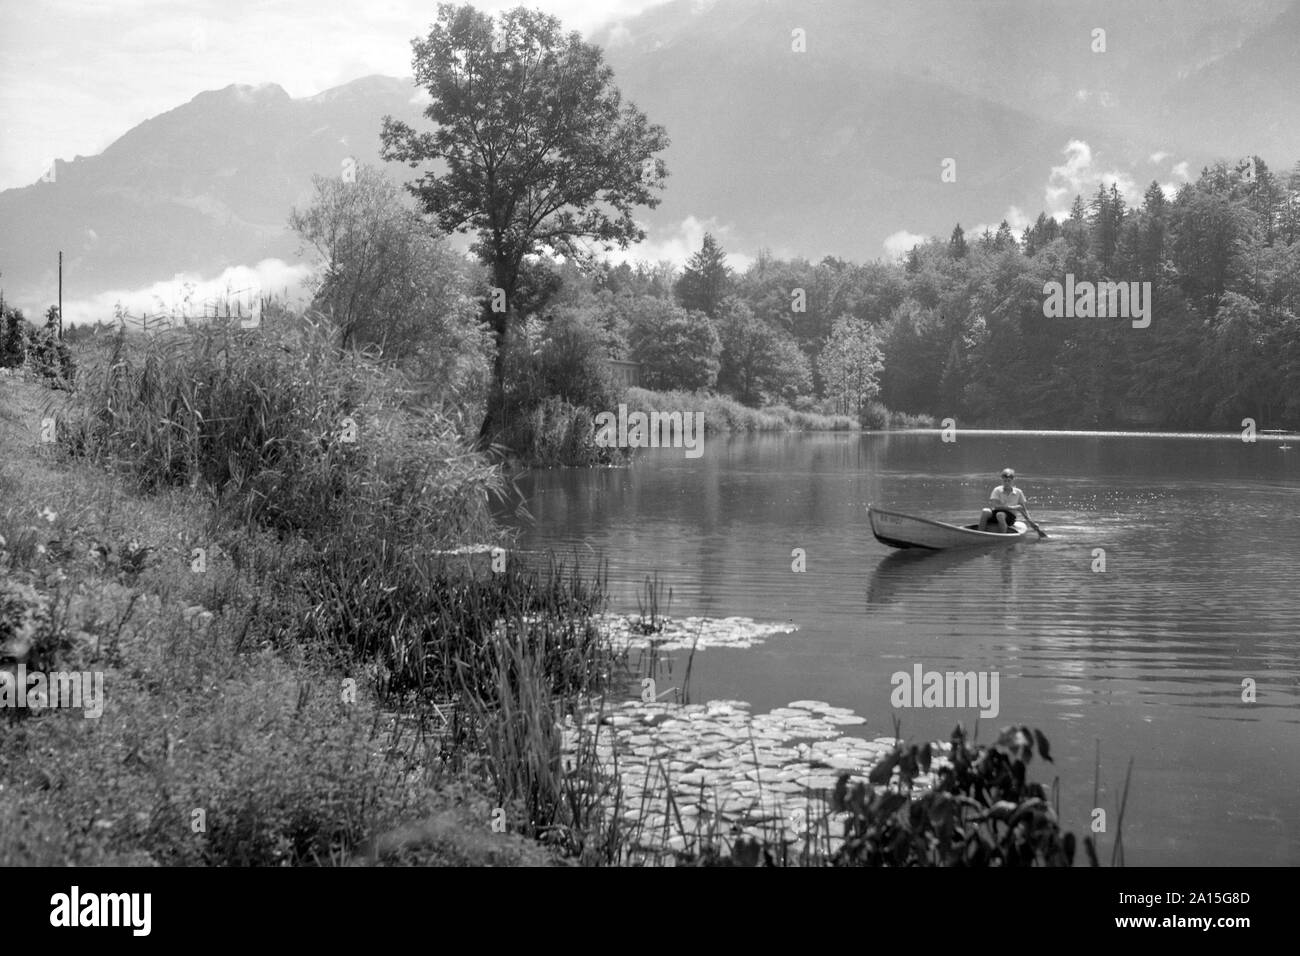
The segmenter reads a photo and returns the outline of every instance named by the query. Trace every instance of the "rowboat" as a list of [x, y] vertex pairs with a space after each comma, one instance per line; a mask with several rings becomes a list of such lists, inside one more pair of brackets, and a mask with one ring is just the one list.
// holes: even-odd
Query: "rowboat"
[[995, 531], [980, 532], [978, 522], [964, 527], [878, 508], [868, 505], [868, 515], [873, 535], [880, 542], [890, 547], [935, 550], [1014, 544], [1020, 542], [1037, 540], [1036, 534], [1021, 518], [1017, 518], [1007, 533]]

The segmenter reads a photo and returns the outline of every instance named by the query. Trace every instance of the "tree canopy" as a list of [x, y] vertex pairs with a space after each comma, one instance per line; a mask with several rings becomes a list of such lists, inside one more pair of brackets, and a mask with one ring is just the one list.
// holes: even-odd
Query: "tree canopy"
[[437, 161], [408, 187], [444, 231], [475, 233], [474, 251], [489, 268], [492, 287], [484, 298], [483, 315], [495, 335], [494, 389], [480, 435], [486, 439], [500, 429], [504, 405], [505, 354], [521, 265], [527, 256], [551, 250], [579, 260], [590, 255], [587, 239], [605, 247], [624, 246], [645, 236], [631, 215], [635, 206], [655, 207], [667, 171], [657, 154], [669, 144], [664, 132], [631, 103], [624, 103], [599, 48], [583, 41], [577, 32], [563, 33], [559, 19], [521, 6], [493, 18], [468, 5], [439, 4], [437, 19], [425, 38], [413, 40], [415, 79], [433, 98], [424, 114], [436, 127], [422, 132], [386, 116], [383, 122], [383, 157], [416, 166]]

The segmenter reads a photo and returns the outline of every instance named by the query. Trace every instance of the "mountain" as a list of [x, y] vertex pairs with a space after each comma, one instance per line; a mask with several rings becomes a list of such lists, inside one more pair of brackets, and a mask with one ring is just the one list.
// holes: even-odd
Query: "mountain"
[[[338, 175], [345, 157], [379, 164], [379, 127], [386, 112], [415, 123], [421, 117], [412, 81], [371, 75], [309, 98], [293, 99], [278, 85], [233, 86], [200, 94], [186, 104], [139, 124], [98, 155], [57, 163], [52, 181], [0, 192], [0, 269], [10, 301], [54, 301], [58, 249], [63, 249], [65, 301], [107, 290], [137, 288], [183, 271], [215, 276], [228, 266], [254, 263], [266, 257], [293, 258], [299, 242], [285, 224], [291, 208], [310, 200], [312, 174]], [[399, 175], [409, 172], [405, 166], [393, 164]]]
[[[1228, 14], [1208, 0], [1028, 4], [1003, 0], [899, 4], [890, 0], [676, 0], [626, 22], [608, 25], [591, 38], [604, 47], [621, 87], [652, 119], [666, 124], [673, 143], [665, 155], [671, 176], [664, 203], [645, 219], [666, 228], [692, 215], [729, 227], [726, 248], [868, 258], [880, 255], [882, 240], [897, 230], [946, 235], [954, 224], [996, 223], [1011, 205], [1032, 217], [1045, 208], [1045, 187], [1073, 139], [1088, 143], [1096, 174], [1119, 171], [1140, 191], [1153, 179], [1170, 182], [1172, 163], [1188, 159], [1193, 173], [1205, 162], [1257, 152], [1276, 164], [1294, 161], [1293, 138], [1223, 97], [1207, 115], [1166, 123], [1163, 99], [1193, 88], [1201, 71], [1226, 58], [1241, 68], [1228, 84], [1245, 84], [1252, 45], [1278, 46], [1274, 31], [1300, 8], [1294, 0], [1245, 0]], [[1295, 110], [1294, 86], [1274, 86], [1259, 78], [1260, 99], [1279, 115]], [[956, 160], [956, 182], [940, 182], [940, 163], [947, 157]], [[792, 51], [793, 30], [801, 29], [807, 52]]]
[[[623, 94], [669, 131], [667, 188], [660, 207], [637, 212], [657, 242], [681, 236], [688, 217], [710, 224], [729, 252], [875, 259], [895, 232], [947, 235], [953, 225], [996, 224], [1012, 205], [1032, 217], [1045, 208], [1049, 180], [1067, 205], [1074, 189], [1091, 191], [1102, 173], [1115, 173], [1139, 192], [1149, 181], [1178, 182], [1172, 164], [1187, 160], [1192, 176], [1205, 162], [1256, 153], [1280, 170], [1300, 159], [1295, 90], [1300, 89], [1300, 0], [1240, 0], [1227, 12], [1217, 0], [1097, 0], [1089, 3], [944, 0], [673, 0], [594, 32]], [[371, 75], [312, 97], [292, 99], [279, 86], [234, 86], [206, 93], [129, 131], [101, 154], [58, 163], [54, 180], [0, 193], [0, 270], [7, 298], [34, 309], [53, 301], [57, 250], [65, 251], [65, 300], [142, 286], [187, 270], [207, 277], [269, 257], [292, 259], [299, 244], [285, 226], [290, 209], [309, 200], [312, 174], [336, 175], [345, 156], [378, 164], [380, 123], [385, 113], [424, 126], [412, 81]], [[956, 161], [956, 182], [940, 181], [944, 159]], [[405, 165], [388, 165], [399, 183], [414, 176]], [[791, 49], [795, 30], [803, 30], [804, 53]]]
[[1293, 4], [1262, 29], [1232, 47], [1228, 52], [1197, 68], [1165, 92], [1160, 110], [1166, 127], [1183, 129], [1215, 150], [1226, 153], [1241, 152], [1243, 132], [1249, 131], [1250, 140], [1258, 145], [1253, 151], [1267, 158], [1274, 157], [1275, 172], [1285, 172], [1288, 165], [1300, 159], [1300, 43], [1300, 2]]

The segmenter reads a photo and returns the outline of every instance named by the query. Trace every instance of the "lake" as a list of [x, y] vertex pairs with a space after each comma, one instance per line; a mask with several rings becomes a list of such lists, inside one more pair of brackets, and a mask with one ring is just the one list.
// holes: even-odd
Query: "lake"
[[[945, 444], [938, 433], [709, 435], [701, 459], [686, 459], [680, 449], [642, 450], [630, 469], [537, 471], [519, 480], [534, 521], [519, 523], [521, 548], [608, 559], [613, 610], [635, 611], [644, 578], [655, 572], [673, 591], [671, 616], [744, 616], [798, 627], [748, 649], [708, 649], [694, 658], [690, 681], [692, 699], [741, 699], [764, 711], [807, 697], [854, 709], [868, 720], [860, 736], [890, 735], [896, 716], [907, 739], [947, 739], [957, 721], [973, 727], [976, 708], [894, 708], [891, 675], [902, 670], [997, 672], [1000, 713], [978, 722], [980, 741], [1010, 722], [1040, 728], [1050, 740], [1054, 765], [1034, 760], [1029, 774], [1046, 785], [1060, 775], [1062, 824], [1081, 838], [1090, 831], [1097, 747], [1100, 741], [1099, 805], [1108, 815], [1102, 862], [1109, 858], [1128, 761], [1134, 761], [1123, 830], [1128, 865], [1275, 865], [1300, 863], [1300, 475], [1300, 452], [1264, 435], [1253, 444], [1221, 436], [963, 433]], [[1004, 466], [1011, 466], [1047, 539], [996, 550], [921, 555], [896, 552], [871, 538], [867, 503], [962, 524], [975, 520]], [[804, 549], [806, 571], [792, 571], [793, 549]]]

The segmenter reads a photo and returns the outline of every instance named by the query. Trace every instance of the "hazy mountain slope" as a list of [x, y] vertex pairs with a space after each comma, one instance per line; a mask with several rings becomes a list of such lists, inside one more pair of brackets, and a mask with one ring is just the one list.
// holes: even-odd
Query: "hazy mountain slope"
[[1254, 151], [1283, 167], [1300, 159], [1300, 2], [1295, 2], [1272, 22], [1226, 54], [1200, 67], [1169, 90], [1161, 105], [1162, 121], [1167, 128], [1184, 130], [1188, 136], [1232, 157], [1245, 152], [1241, 147], [1245, 142], [1256, 143]]
[[184, 105], [146, 121], [124, 135], [99, 155], [57, 163], [55, 181], [0, 192], [0, 269], [10, 298], [36, 294], [47, 302], [53, 300], [58, 249], [65, 251], [65, 299], [113, 288], [134, 287], [190, 269], [208, 274], [270, 256], [291, 257], [298, 243], [284, 226], [290, 207], [309, 198], [312, 173], [337, 175], [343, 158], [354, 154], [360, 161], [378, 162], [379, 126], [385, 112], [417, 121], [420, 107], [409, 103], [415, 91], [409, 81], [370, 76], [314, 97], [294, 100], [276, 85], [230, 87], [201, 94]]
[[[881, 255], [883, 239], [899, 231], [946, 234], [954, 224], [996, 223], [1012, 204], [1032, 216], [1044, 207], [1044, 186], [1071, 139], [1087, 141], [1096, 172], [1120, 170], [1140, 187], [1155, 177], [1168, 182], [1172, 163], [1188, 159], [1192, 172], [1211, 159], [1255, 152], [1284, 168], [1300, 157], [1295, 90], [1300, 89], [1300, 1], [1244, 0], [1227, 9], [1209, 0], [1112, 0], [1083, 9], [1064, 2], [831, 0], [675, 0], [596, 33], [625, 95], [669, 130], [669, 178], [661, 207], [640, 213], [658, 240], [674, 235], [688, 216], [715, 223], [731, 251], [869, 258]], [[279, 86], [233, 87], [206, 93], [129, 131], [98, 156], [58, 164], [55, 182], [0, 192], [0, 279], [10, 299], [52, 302], [57, 250], [65, 251], [65, 299], [139, 286], [188, 270], [212, 277], [228, 266], [293, 255], [298, 244], [285, 225], [290, 208], [308, 199], [312, 173], [336, 175], [345, 155], [378, 163], [380, 120], [386, 112], [423, 126], [411, 81], [374, 76], [294, 101]], [[940, 182], [941, 161], [956, 160], [957, 182]], [[1091, 52], [1093, 28], [1106, 29], [1106, 53]], [[790, 50], [794, 28], [806, 30], [807, 53]], [[389, 166], [398, 182], [413, 178], [407, 166]]]

